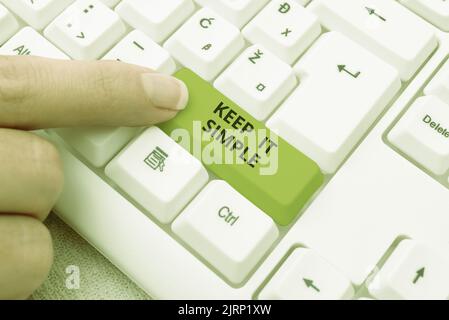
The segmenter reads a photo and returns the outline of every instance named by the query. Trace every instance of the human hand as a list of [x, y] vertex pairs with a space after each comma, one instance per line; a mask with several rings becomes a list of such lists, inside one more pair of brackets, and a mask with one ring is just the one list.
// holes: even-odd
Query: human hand
[[172, 77], [161, 75], [140, 67], [112, 61], [85, 62], [77, 61], [63, 61], [34, 57], [10, 57], [0, 56], [0, 262], [0, 299], [25, 299], [45, 280], [52, 264], [53, 254], [50, 234], [42, 223], [56, 202], [63, 187], [62, 166], [56, 149], [51, 143], [26, 130], [60, 127], [91, 126], [146, 126], [169, 120], [187, 105], [188, 93], [184, 84]]

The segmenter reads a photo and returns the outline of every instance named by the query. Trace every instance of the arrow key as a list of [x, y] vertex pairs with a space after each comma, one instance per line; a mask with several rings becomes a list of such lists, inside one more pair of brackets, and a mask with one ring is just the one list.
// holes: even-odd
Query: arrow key
[[384, 299], [395, 300], [400, 299], [421, 300], [425, 299], [438, 300], [449, 299], [449, 262], [431, 249], [425, 245], [414, 240], [405, 240], [400, 243], [374, 278], [368, 285], [368, 289], [371, 295], [378, 299]]
[[337, 269], [311, 249], [299, 248], [294, 251], [287, 259], [259, 295], [259, 299], [276, 300], [329, 300], [350, 299], [354, 294], [354, 290], [349, 280]]
[[[359, 43], [397, 69], [402, 80], [409, 81], [438, 45], [438, 41], [431, 27], [396, 1], [386, 0], [372, 0], [368, 1], [354, 0], [337, 1], [333, 0], [315, 0], [308, 6], [308, 10], [317, 15], [322, 25], [327, 29], [341, 32], [347, 35], [354, 41]], [[430, 0], [424, 2], [431, 2]]]

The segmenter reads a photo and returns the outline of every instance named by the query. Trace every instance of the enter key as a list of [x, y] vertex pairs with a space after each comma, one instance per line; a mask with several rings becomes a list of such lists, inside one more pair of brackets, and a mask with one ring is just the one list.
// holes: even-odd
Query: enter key
[[185, 82], [190, 92], [190, 98], [188, 106], [173, 119], [161, 125], [161, 129], [201, 161], [213, 174], [227, 182], [249, 200], [270, 216], [280, 225], [288, 225], [294, 220], [303, 207], [323, 183], [323, 175], [316, 163], [283, 140], [229, 99], [220, 93], [215, 88], [188, 69], [182, 69], [175, 76]]

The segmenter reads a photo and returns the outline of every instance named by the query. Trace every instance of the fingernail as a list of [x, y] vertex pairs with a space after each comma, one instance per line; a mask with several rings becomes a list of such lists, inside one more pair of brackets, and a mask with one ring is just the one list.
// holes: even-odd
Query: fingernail
[[156, 107], [173, 110], [181, 110], [186, 107], [189, 97], [188, 90], [185, 84], [181, 81], [173, 77], [167, 75], [155, 73], [142, 74], [142, 80], [144, 89], [149, 99]]

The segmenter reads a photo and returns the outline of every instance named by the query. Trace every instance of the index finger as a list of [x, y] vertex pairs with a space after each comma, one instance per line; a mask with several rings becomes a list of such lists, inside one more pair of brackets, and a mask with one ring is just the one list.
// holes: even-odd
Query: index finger
[[182, 82], [170, 76], [159, 74], [145, 68], [114, 61], [66, 61], [35, 57], [0, 56], [0, 127], [30, 129], [82, 126], [145, 126], [169, 120], [186, 106], [188, 98], [187, 88]]

